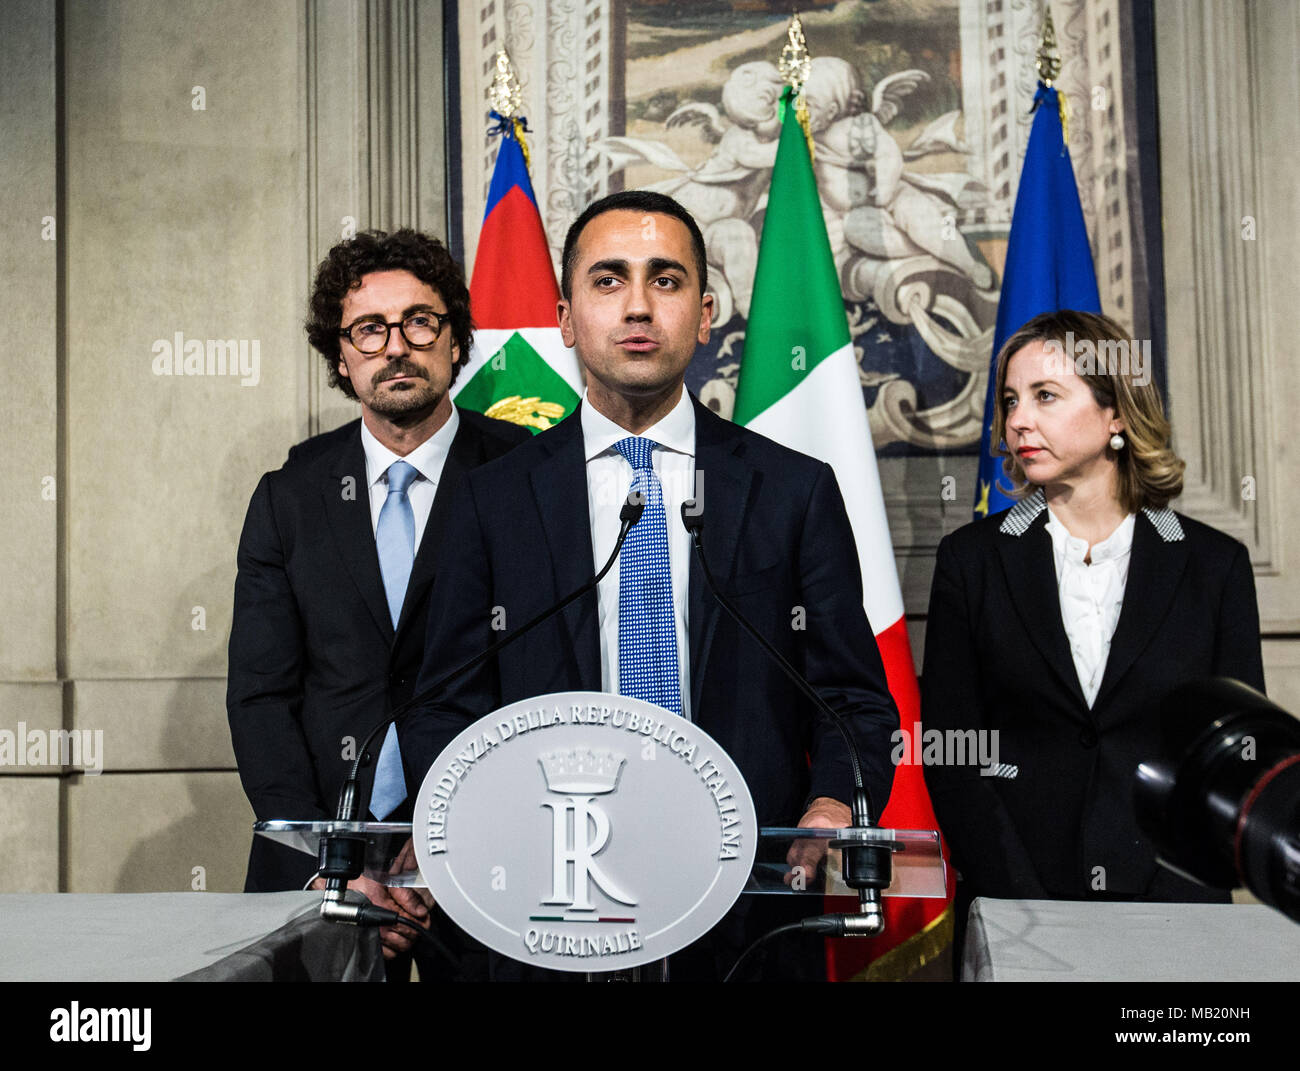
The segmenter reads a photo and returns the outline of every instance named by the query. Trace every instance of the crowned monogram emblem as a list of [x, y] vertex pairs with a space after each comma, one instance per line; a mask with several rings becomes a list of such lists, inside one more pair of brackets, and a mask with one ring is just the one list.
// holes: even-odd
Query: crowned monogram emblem
[[707, 933], [734, 903], [749, 879], [757, 842], [757, 818], [741, 772], [720, 746], [700, 726], [645, 700], [619, 694], [573, 691], [521, 699], [484, 716], [447, 744], [426, 775], [416, 799], [414, 849], [422, 873], [437, 901], [456, 924], [492, 950], [532, 965], [572, 972], [612, 972], [661, 960]]
[[595, 796], [613, 793], [626, 757], [611, 750], [576, 747], [544, 753], [539, 759], [549, 790], [565, 797], [564, 803], [548, 800], [541, 804], [553, 812], [552, 896], [542, 902], [547, 905], [563, 905], [568, 911], [591, 912], [596, 910], [590, 896], [590, 883], [594, 884], [611, 899], [632, 907], [637, 901], [612, 881], [596, 863], [595, 857], [606, 847], [612, 829], [607, 814], [594, 800]]

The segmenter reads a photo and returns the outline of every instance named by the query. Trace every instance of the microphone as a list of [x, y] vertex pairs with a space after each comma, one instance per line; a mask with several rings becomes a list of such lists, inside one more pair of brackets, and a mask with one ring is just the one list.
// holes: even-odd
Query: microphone
[[[702, 542], [703, 514], [696, 500], [684, 501], [681, 508], [683, 524], [690, 536], [707, 586], [722, 607], [758, 644], [783, 672], [814, 705], [831, 719], [845, 741], [853, 776], [852, 830], [878, 829], [870, 794], [864, 782], [859, 749], [843, 718], [761, 633], [744, 616], [718, 587], [707, 562]], [[890, 884], [892, 873], [891, 844], [848, 839], [831, 841], [829, 846], [841, 849], [843, 882], [859, 893], [859, 912], [855, 914], [830, 914], [804, 920], [800, 929], [834, 936], [876, 936], [884, 931], [885, 923], [881, 902], [881, 891]], [[757, 943], [740, 958], [745, 958]]]
[[[641, 518], [647, 502], [642, 492], [630, 492], [620, 511], [620, 529], [614, 549], [605, 564], [590, 580], [548, 609], [451, 671], [397, 707], [364, 738], [341, 790], [336, 819], [340, 822], [355, 822], [369, 798], [360, 792], [358, 777], [362, 765], [370, 761], [369, 748], [377, 736], [454, 680], [469, 672], [595, 588], [612, 568], [631, 529]], [[326, 887], [321, 909], [321, 918], [358, 925], [391, 925], [403, 920], [395, 913], [365, 905], [349, 905], [342, 901], [347, 882], [361, 875], [364, 869], [365, 837], [358, 834], [326, 833], [320, 842], [318, 875], [326, 878]]]

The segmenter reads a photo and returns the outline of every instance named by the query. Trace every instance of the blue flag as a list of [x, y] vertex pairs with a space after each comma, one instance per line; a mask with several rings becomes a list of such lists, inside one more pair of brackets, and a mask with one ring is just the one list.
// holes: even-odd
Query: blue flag
[[984, 413], [984, 419], [974, 511], [976, 519], [1009, 508], [1014, 502], [998, 488], [1009, 486], [1002, 470], [1002, 458], [993, 456], [991, 438], [997, 354], [1006, 340], [1028, 321], [1040, 313], [1066, 308], [1100, 313], [1100, 300], [1089, 243], [1069, 154], [1064, 142], [1057, 90], [1040, 83], [1034, 99], [1035, 114], [1017, 192], [1004, 269]]

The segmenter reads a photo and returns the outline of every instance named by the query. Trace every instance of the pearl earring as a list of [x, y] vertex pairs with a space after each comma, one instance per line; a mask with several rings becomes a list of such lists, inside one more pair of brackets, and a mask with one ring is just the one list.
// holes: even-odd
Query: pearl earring
[[1112, 450], [1118, 451], [1124, 448], [1125, 441], [1121, 434], [1117, 433], [1112, 435], [1109, 441], [1109, 444]]

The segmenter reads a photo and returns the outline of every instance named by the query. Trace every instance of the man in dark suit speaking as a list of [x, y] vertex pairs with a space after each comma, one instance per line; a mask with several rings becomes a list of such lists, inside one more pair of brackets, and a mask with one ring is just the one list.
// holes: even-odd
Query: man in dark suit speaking
[[[526, 429], [453, 407], [448, 392], [472, 339], [469, 296], [459, 269], [439, 241], [410, 230], [363, 233], [334, 247], [317, 272], [307, 327], [309, 339], [326, 361], [331, 383], [361, 403], [361, 419], [292, 447], [284, 468], [264, 475], [252, 497], [239, 546], [228, 676], [228, 716], [241, 779], [258, 820], [333, 818], [342, 782], [365, 736], [412, 693], [424, 650], [430, 587], [440, 564], [451, 499], [465, 473], [530, 437]], [[316, 869], [313, 858], [255, 836], [250, 854], [246, 891], [301, 889]], [[373, 819], [408, 820], [411, 813], [396, 734], [384, 739], [376, 763], [362, 772]], [[390, 890], [362, 877], [352, 884], [375, 903], [428, 922], [428, 910], [411, 889]], [[408, 951], [412, 936], [399, 927], [380, 931], [386, 959]]]
[[[482, 650], [590, 579], [614, 548], [621, 507], [635, 481], [649, 503], [601, 586], [467, 676], [449, 685], [399, 729], [413, 789], [445, 745], [472, 720], [512, 701], [566, 689], [607, 690], [646, 699], [695, 721], [725, 747], [751, 787], [760, 824], [839, 827], [850, 823], [851, 773], [842, 738], [716, 603], [692, 557], [679, 506], [694, 496], [702, 510], [704, 542], [712, 573], [739, 608], [847, 720], [861, 749], [876, 810], [883, 810], [892, 782], [889, 737], [899, 722], [863, 606], [860, 574], [850, 525], [831, 467], [717, 417], [684, 389], [684, 376], [697, 344], [708, 341], [711, 313], [702, 236], [690, 214], [666, 195], [631, 190], [597, 201], [577, 219], [566, 238], [558, 316], [564, 341], [575, 348], [586, 372], [587, 389], [577, 412], [504, 458], [469, 474], [457, 500], [437, 581], [419, 690]], [[695, 960], [674, 965], [673, 977], [717, 977], [754, 927], [752, 917], [728, 942], [694, 945]]]

